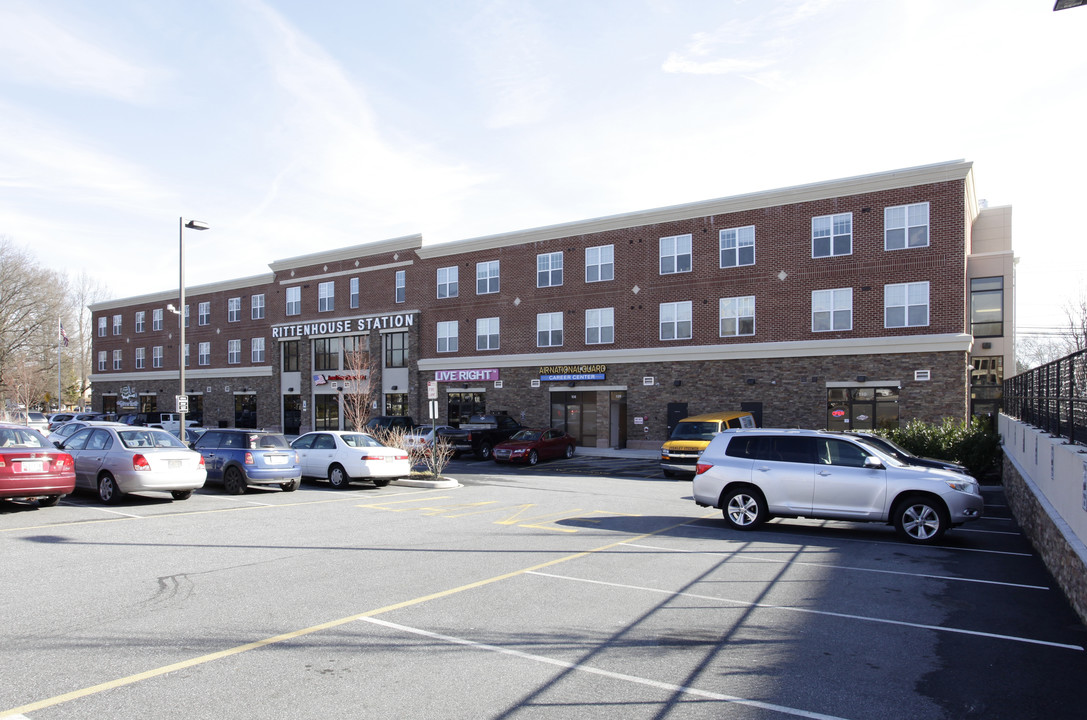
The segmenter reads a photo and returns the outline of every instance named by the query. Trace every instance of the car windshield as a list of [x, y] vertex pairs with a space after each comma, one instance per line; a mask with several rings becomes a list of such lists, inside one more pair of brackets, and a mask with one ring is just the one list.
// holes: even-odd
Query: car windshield
[[0, 450], [12, 448], [40, 448], [53, 447], [40, 434], [29, 428], [0, 428]]
[[510, 439], [514, 441], [535, 441], [539, 439], [541, 434], [539, 431], [529, 430], [521, 430], [514, 434]]
[[348, 447], [356, 448], [363, 447], [380, 447], [382, 444], [369, 435], [359, 433], [343, 434], [341, 438]]
[[719, 423], [712, 421], [694, 421], [690, 422], [679, 422], [669, 439], [672, 440], [711, 440], [719, 431]]
[[247, 447], [250, 449], [284, 449], [289, 446], [284, 436], [272, 434], [264, 434], [262, 435], [255, 434], [247, 436]]
[[145, 429], [143, 430], [122, 430], [118, 432], [118, 436], [125, 447], [130, 449], [141, 448], [181, 448], [185, 447], [178, 438], [164, 431]]

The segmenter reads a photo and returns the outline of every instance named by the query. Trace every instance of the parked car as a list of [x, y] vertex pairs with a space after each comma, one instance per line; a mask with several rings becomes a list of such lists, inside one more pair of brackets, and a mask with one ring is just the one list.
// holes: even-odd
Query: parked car
[[254, 430], [229, 428], [225, 429], [209, 429], [199, 437], [193, 445], [193, 449], [202, 455], [206, 465], [209, 481], [223, 484], [229, 494], [243, 494], [248, 485], [278, 485], [283, 491], [294, 492], [300, 485], [302, 472], [298, 453], [292, 449], [282, 434]]
[[35, 411], [16, 410], [8, 412], [9, 422], [12, 424], [30, 427], [34, 429], [43, 435], [48, 433], [49, 420], [43, 413]]
[[107, 504], [116, 504], [128, 493], [149, 492], [169, 492], [175, 500], [187, 500], [197, 488], [203, 487], [207, 475], [202, 457], [182, 444], [179, 439], [161, 429], [130, 427], [115, 423], [103, 423], [81, 428], [60, 446], [75, 459], [76, 486], [96, 490], [101, 501]]
[[951, 527], [982, 517], [984, 503], [977, 482], [971, 477], [942, 469], [909, 465], [879, 449], [841, 433], [809, 430], [763, 430], [728, 430], [714, 437], [700, 458], [693, 484], [694, 501], [700, 506], [721, 508], [727, 524], [738, 531], [754, 529], [771, 517], [799, 517], [892, 523], [901, 537], [915, 543], [934, 543]]
[[753, 415], [748, 412], [721, 412], [690, 416], [679, 421], [666, 442], [661, 447], [660, 464], [663, 474], [667, 477], [686, 476], [690, 478], [694, 476], [699, 457], [716, 435], [725, 429], [754, 428], [756, 424]]
[[94, 420], [73, 420], [59, 426], [52, 432], [47, 435], [47, 440], [58, 447], [80, 429], [87, 427], [98, 425], [113, 425], [117, 426], [130, 427], [122, 423]]
[[418, 446], [421, 449], [428, 449], [432, 447], [436, 436], [439, 436], [439, 442], [441, 442], [441, 434], [455, 428], [445, 425], [431, 425], [427, 424], [414, 427], [409, 433], [404, 436], [404, 441], [410, 450]]
[[368, 434], [346, 431], [314, 431], [303, 435], [292, 442], [291, 446], [301, 458], [303, 477], [326, 478], [334, 488], [345, 488], [352, 480], [369, 479], [378, 487], [384, 487], [393, 479], [409, 476], [411, 471], [407, 452], [397, 448], [387, 447]]
[[[150, 427], [155, 427], [160, 428], [180, 437], [180, 414], [163, 412], [159, 414], [158, 421], [146, 423]], [[186, 427], [195, 426], [199, 425], [199, 421], [186, 417]]]
[[69, 453], [58, 450], [37, 431], [24, 425], [0, 424], [0, 499], [36, 500], [39, 506], [55, 506], [63, 496], [72, 492], [75, 485], [74, 460]]
[[966, 467], [957, 463], [931, 458], [917, 456], [889, 439], [872, 433], [856, 431], [848, 433], [867, 444], [872, 445], [893, 456], [900, 461], [910, 465], [939, 468], [968, 475], [970, 474]]
[[495, 462], [523, 462], [534, 466], [542, 459], [565, 457], [573, 457], [576, 443], [575, 438], [559, 429], [522, 429], [507, 440], [500, 443], [493, 448], [493, 458]]
[[72, 421], [95, 420], [105, 419], [101, 413], [93, 412], [65, 412], [52, 414], [49, 418], [49, 432], [53, 432], [62, 425]]
[[495, 413], [471, 416], [468, 423], [463, 423], [457, 428], [444, 430], [440, 434], [443, 440], [453, 446], [456, 453], [473, 452], [479, 459], [490, 459], [493, 448], [501, 442], [510, 438], [524, 427], [506, 413]]

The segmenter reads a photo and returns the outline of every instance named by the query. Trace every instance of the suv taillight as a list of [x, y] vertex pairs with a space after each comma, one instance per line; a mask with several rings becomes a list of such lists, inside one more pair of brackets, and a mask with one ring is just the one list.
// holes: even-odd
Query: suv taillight
[[701, 474], [713, 467], [712, 464], [700, 463], [696, 463], [696, 474]]

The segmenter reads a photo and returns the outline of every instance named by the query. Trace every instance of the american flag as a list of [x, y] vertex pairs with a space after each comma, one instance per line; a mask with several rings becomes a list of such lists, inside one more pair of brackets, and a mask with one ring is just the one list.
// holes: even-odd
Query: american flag
[[69, 344], [69, 339], [67, 335], [64, 330], [62, 322], [59, 323], [60, 333], [60, 338], [66, 348]]

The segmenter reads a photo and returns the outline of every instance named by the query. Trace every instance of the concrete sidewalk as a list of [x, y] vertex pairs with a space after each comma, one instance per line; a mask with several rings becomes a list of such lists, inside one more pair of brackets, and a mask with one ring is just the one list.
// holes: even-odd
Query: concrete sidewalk
[[660, 452], [659, 448], [651, 449], [633, 449], [625, 448], [621, 449], [589, 447], [578, 446], [576, 449], [576, 454], [587, 456], [594, 456], [633, 459], [638, 459], [659, 460], [660, 456]]

